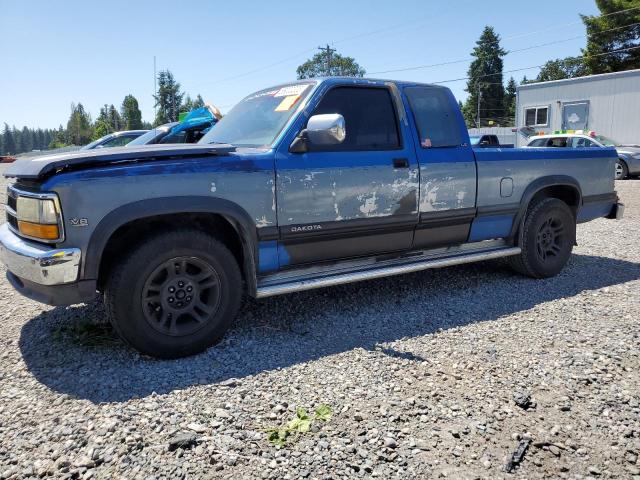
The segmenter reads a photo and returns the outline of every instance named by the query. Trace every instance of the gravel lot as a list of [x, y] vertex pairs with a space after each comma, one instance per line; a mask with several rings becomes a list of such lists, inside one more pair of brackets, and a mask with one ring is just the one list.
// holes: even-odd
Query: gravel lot
[[[623, 222], [600, 220], [578, 227], [578, 246], [568, 267], [558, 278], [536, 281], [517, 276], [497, 262], [432, 271], [251, 302], [241, 313], [237, 324], [221, 344], [200, 355], [176, 361], [158, 361], [139, 356], [112, 336], [99, 305], [49, 308], [16, 295], [3, 277], [0, 287], [0, 478], [51, 476], [58, 478], [319, 478], [369, 477], [390, 478], [640, 478], [640, 180], [618, 182], [617, 188], [627, 208]], [[282, 449], [268, 442], [266, 431], [291, 421], [298, 405], [311, 411], [323, 403], [334, 410], [331, 420], [313, 422], [310, 432], [291, 436]], [[510, 474], [504, 471], [508, 459], [519, 445], [528, 446], [521, 463]], [[192, 432], [198, 439], [175, 449], [168, 447], [177, 433]]]

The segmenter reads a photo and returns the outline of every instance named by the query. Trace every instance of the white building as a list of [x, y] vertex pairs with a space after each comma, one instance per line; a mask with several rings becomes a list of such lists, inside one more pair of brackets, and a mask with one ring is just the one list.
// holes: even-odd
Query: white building
[[[539, 132], [552, 133], [557, 130], [591, 130], [611, 138], [623, 144], [640, 144], [640, 69], [634, 70], [562, 80], [526, 84], [517, 87], [516, 125], [519, 127], [528, 126]], [[526, 145], [526, 137], [517, 135], [517, 146]]]

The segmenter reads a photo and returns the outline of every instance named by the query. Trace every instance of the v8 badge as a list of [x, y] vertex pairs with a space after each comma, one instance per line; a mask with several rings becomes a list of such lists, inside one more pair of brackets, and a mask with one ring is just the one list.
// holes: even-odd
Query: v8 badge
[[88, 219], [86, 218], [70, 218], [69, 222], [71, 226], [76, 227], [84, 227], [88, 226]]

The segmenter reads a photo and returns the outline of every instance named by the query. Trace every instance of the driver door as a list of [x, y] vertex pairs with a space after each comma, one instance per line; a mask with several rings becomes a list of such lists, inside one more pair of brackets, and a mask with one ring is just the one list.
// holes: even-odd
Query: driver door
[[319, 261], [328, 261], [409, 250], [412, 244], [413, 232], [418, 220], [418, 167], [415, 152], [405, 125], [399, 122], [399, 111], [389, 87], [382, 84], [373, 86], [336, 86], [326, 91], [311, 114], [340, 114], [345, 118], [346, 138], [339, 144], [321, 147], [310, 145], [306, 153], [292, 153], [285, 144], [276, 159], [277, 179], [277, 206], [281, 268]]

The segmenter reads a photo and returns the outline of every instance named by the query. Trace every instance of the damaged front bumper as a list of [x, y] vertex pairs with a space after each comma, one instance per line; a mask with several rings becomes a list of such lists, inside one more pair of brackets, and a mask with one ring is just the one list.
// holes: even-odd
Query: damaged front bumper
[[25, 296], [49, 305], [67, 305], [84, 302], [91, 299], [95, 296], [95, 281], [78, 281], [81, 256], [81, 251], [77, 248], [68, 248], [58, 249], [25, 240], [20, 237], [10, 230], [8, 224], [0, 225], [0, 261], [7, 267], [7, 278], [15, 289]]

